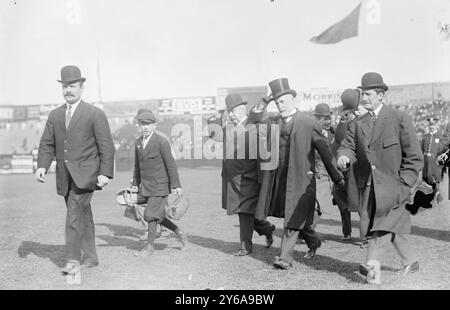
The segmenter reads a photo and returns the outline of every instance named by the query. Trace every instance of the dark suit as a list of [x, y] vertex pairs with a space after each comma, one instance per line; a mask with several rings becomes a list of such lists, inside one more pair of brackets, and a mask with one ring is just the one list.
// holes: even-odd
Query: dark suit
[[73, 114], [68, 129], [65, 128], [66, 104], [57, 108], [50, 113], [40, 142], [37, 167], [48, 169], [52, 161], [56, 156], [56, 179], [57, 193], [65, 197], [67, 209], [66, 226], [66, 247], [68, 260], [74, 260], [81, 261], [81, 250], [87, 259], [98, 261], [95, 246], [95, 232], [90, 203], [93, 191], [100, 188], [96, 185], [98, 176], [103, 175], [113, 179], [114, 157], [115, 151], [108, 122], [104, 112], [90, 104], [81, 101]]
[[221, 119], [217, 119], [213, 121], [208, 119], [208, 124], [214, 124], [222, 127], [222, 135], [216, 134], [213, 130], [210, 134], [210, 137], [219, 142], [223, 142], [222, 180], [222, 208], [226, 210], [228, 215], [239, 213], [240, 238], [246, 249], [252, 251], [252, 235], [254, 230], [260, 235], [265, 235], [267, 236], [272, 234], [272, 224], [265, 220], [260, 220], [253, 218], [258, 200], [260, 185], [258, 181], [258, 175], [259, 163], [257, 158], [250, 158], [250, 148], [257, 149], [256, 145], [250, 145], [250, 135], [254, 133], [255, 125], [247, 126], [247, 120], [243, 121], [243, 124], [235, 126], [231, 124], [227, 126], [223, 124]]
[[423, 166], [423, 157], [417, 137], [410, 118], [407, 114], [383, 105], [376, 120], [376, 121], [367, 113], [352, 123], [346, 137], [338, 150], [338, 158], [343, 154], [356, 163], [355, 175], [361, 198], [361, 225], [368, 228], [364, 234], [372, 238], [369, 242], [368, 260], [380, 260], [383, 255], [383, 248], [386, 242], [392, 240], [405, 265], [412, 263], [412, 253], [402, 234], [410, 233], [411, 225], [411, 214], [404, 208], [410, 197], [411, 189], [415, 184], [419, 176], [419, 172]]

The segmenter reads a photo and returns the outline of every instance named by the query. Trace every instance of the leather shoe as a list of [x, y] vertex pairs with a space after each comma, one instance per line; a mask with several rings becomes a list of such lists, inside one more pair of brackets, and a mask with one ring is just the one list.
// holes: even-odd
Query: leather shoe
[[273, 233], [276, 229], [275, 225], [271, 225], [271, 232], [267, 235], [266, 236], [266, 248], [270, 248], [272, 245], [274, 241], [273, 238]]
[[372, 268], [369, 266], [364, 264], [360, 264], [359, 267], [359, 273], [364, 276], [366, 277], [371, 270]]
[[181, 247], [181, 249], [185, 249], [184, 248], [186, 245], [186, 238], [184, 232], [182, 232], [182, 231], [178, 229], [175, 233], [176, 238], [177, 238], [180, 243]]
[[274, 267], [278, 269], [287, 270], [292, 267], [292, 264], [281, 259], [277, 259], [273, 264]]
[[237, 252], [233, 253], [234, 256], [245, 256], [250, 254], [253, 252], [250, 250], [245, 249], [241, 249]]
[[398, 274], [405, 275], [410, 273], [414, 273], [419, 271], [419, 264], [417, 261], [409, 265], [403, 266], [398, 272]]
[[304, 255], [304, 259], [310, 259], [314, 257], [316, 252], [316, 248], [311, 248], [313, 249], [309, 249], [307, 253]]
[[62, 269], [62, 273], [65, 274], [73, 274], [77, 272], [80, 268], [80, 264], [78, 261], [74, 260], [71, 260], [67, 262], [66, 266]]
[[84, 269], [86, 269], [96, 267], [100, 264], [99, 263], [98, 261], [87, 261], [83, 262], [83, 263], [81, 267]]

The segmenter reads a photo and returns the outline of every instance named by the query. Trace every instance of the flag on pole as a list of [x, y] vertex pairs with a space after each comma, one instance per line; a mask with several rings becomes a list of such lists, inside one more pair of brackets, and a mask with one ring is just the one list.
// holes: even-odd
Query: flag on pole
[[340, 21], [330, 27], [324, 31], [319, 35], [311, 38], [310, 41], [314, 43], [321, 44], [333, 44], [349, 38], [354, 37], [358, 35], [358, 25], [361, 6], [361, 2], [349, 15]]

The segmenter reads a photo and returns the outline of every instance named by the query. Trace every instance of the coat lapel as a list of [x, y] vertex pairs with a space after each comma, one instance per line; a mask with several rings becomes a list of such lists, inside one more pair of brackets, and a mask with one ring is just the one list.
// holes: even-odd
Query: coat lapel
[[[76, 109], [71, 118], [68, 129], [67, 128], [67, 132], [68, 134], [71, 130], [80, 119], [83, 114], [83, 111], [86, 103], [84, 101], [80, 101], [77, 108]], [[65, 115], [64, 117], [64, 128], [65, 126]], [[67, 105], [66, 108], [67, 110]], [[66, 116], [66, 113], [65, 114]]]
[[369, 142], [371, 140], [372, 132], [372, 124], [369, 122], [373, 122], [372, 121], [369, 115], [367, 114], [365, 118], [360, 122], [360, 128], [362, 133]]
[[370, 138], [371, 143], [377, 139], [383, 131], [384, 130], [387, 117], [386, 110], [385, 106], [383, 104], [383, 106], [381, 109], [374, 126], [373, 133], [371, 139]]
[[292, 119], [293, 123], [294, 121], [292, 130], [291, 134], [291, 138], [292, 137], [300, 126], [301, 122], [301, 116], [300, 111], [297, 110], [295, 114], [293, 115]]

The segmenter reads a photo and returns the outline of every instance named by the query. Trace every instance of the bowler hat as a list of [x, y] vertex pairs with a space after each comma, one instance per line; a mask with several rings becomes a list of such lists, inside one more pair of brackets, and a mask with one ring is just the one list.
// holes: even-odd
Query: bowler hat
[[332, 112], [328, 104], [324, 103], [320, 103], [315, 106], [315, 110], [314, 115], [319, 116], [331, 116], [332, 114]]
[[343, 110], [353, 110], [357, 108], [359, 104], [360, 98], [360, 91], [356, 89], [345, 89], [341, 96], [341, 101], [343, 105]]
[[152, 112], [150, 111], [145, 111], [141, 113], [136, 117], [137, 121], [141, 123], [145, 123], [149, 124], [150, 123], [154, 123], [156, 122], [156, 118]]
[[238, 94], [230, 94], [226, 96], [225, 101], [226, 106], [226, 110], [229, 111], [236, 107], [237, 106], [242, 105], [246, 105], [247, 103], [247, 102], [242, 100], [241, 96]]
[[361, 86], [357, 87], [363, 90], [374, 89], [379, 89], [388, 90], [388, 86], [383, 82], [383, 78], [379, 73], [373, 72], [368, 72], [363, 75], [361, 79]]
[[269, 82], [269, 86], [271, 90], [271, 96], [273, 100], [275, 100], [284, 95], [289, 94], [293, 95], [295, 98], [297, 94], [295, 90], [289, 88], [288, 78], [280, 78]]
[[66, 65], [68, 66], [64, 66], [61, 70], [61, 80], [57, 80], [58, 82], [66, 84], [70, 84], [78, 81], [85, 82], [85, 78], [81, 76], [81, 72], [79, 68], [77, 66], [71, 65]]

